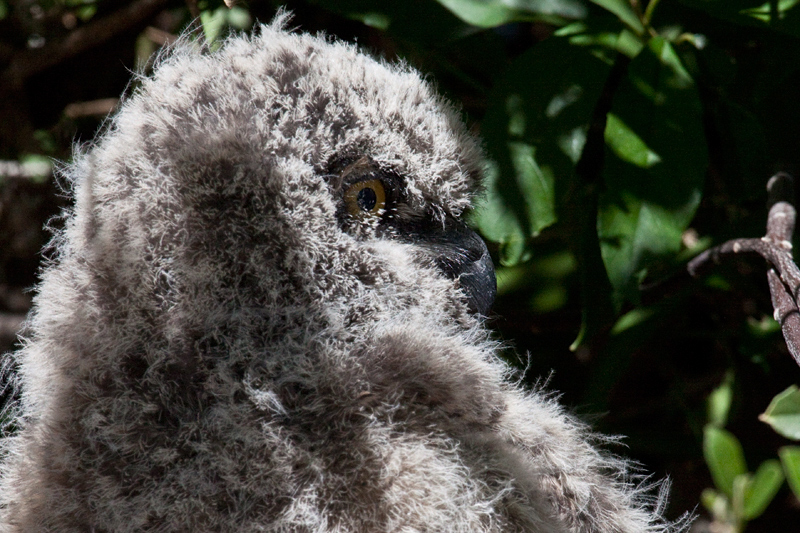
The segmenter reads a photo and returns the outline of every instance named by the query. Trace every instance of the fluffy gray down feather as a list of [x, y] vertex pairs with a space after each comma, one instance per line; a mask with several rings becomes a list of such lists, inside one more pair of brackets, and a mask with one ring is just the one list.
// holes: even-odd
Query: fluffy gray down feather
[[0, 531], [9, 532], [552, 532], [667, 532], [681, 528], [660, 518], [662, 497], [647, 496], [627, 462], [597, 449], [597, 438], [542, 391], [525, 392], [512, 382], [480, 317], [469, 313], [458, 285], [424, 260], [416, 244], [379, 234], [369, 224], [352, 227], [341, 224], [341, 192], [328, 175], [333, 160], [363, 157], [403, 178], [403, 217], [456, 217], [469, 207], [481, 173], [481, 150], [458, 116], [412, 69], [375, 60], [344, 43], [285, 31], [286, 15], [248, 37], [233, 37], [214, 53], [204, 53], [188, 42], [179, 43], [124, 104], [97, 141], [62, 172], [74, 191], [75, 205], [55, 243], [56, 257], [44, 271], [21, 351], [14, 355], [22, 388], [16, 435], [5, 440], [0, 489]]

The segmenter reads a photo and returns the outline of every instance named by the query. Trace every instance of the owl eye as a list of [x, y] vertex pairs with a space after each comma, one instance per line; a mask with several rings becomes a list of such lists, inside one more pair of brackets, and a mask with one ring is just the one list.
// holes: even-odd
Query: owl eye
[[378, 179], [371, 179], [358, 182], [351, 185], [347, 188], [344, 195], [345, 203], [348, 211], [352, 216], [360, 218], [375, 216], [379, 216], [384, 212], [386, 205], [386, 192], [383, 183]]

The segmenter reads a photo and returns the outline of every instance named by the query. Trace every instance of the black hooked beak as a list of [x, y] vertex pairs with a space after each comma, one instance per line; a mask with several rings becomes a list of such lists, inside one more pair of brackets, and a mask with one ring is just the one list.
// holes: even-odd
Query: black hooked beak
[[457, 281], [465, 295], [471, 312], [486, 316], [496, 296], [496, 279], [492, 261], [484, 241], [472, 230], [464, 224], [454, 219], [447, 219], [444, 225], [432, 223], [425, 231], [416, 231], [412, 233], [414, 242], [430, 253], [433, 263], [449, 278]]

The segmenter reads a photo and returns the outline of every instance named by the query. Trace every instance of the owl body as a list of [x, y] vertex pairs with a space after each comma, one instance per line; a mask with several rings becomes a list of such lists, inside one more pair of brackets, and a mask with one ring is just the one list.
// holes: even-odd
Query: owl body
[[16, 434], [6, 440], [0, 487], [0, 531], [9, 532], [501, 532], [658, 532], [674, 530], [660, 518], [656, 503], [632, 484], [627, 463], [598, 450], [590, 433], [542, 391], [524, 391], [512, 383], [481, 318], [481, 289], [489, 275], [485, 250], [457, 220], [469, 208], [481, 174], [481, 150], [456, 113], [410, 67], [377, 61], [346, 44], [283, 30], [284, 16], [251, 37], [232, 37], [216, 53], [203, 53], [187, 42], [179, 45], [123, 104], [105, 132], [63, 172], [74, 188], [75, 205], [55, 243], [56, 259], [45, 269], [18, 361], [22, 393]]

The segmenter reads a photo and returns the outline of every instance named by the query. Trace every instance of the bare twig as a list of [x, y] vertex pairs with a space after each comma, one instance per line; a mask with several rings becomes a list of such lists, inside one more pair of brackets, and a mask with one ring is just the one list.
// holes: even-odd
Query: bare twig
[[[687, 268], [691, 276], [698, 276], [702, 271], [707, 270], [709, 263], [719, 263], [722, 256], [733, 254], [740, 254], [747, 253], [760, 255], [770, 263], [777, 271], [782, 282], [787, 285], [792, 295], [796, 298], [800, 284], [800, 270], [794, 262], [791, 253], [791, 245], [787, 240], [776, 241], [767, 236], [759, 239], [755, 238], [744, 238], [731, 240], [703, 252], [688, 263]], [[787, 244], [789, 248], [785, 248]]]
[[595, 185], [600, 182], [600, 175], [603, 169], [605, 145], [604, 134], [607, 123], [607, 117], [612, 107], [614, 97], [627, 73], [630, 62], [630, 58], [619, 52], [603, 87], [600, 97], [594, 109], [587, 134], [585, 145], [580, 158], [576, 165], [576, 172], [585, 184]]
[[767, 185], [770, 207], [767, 224], [767, 234], [759, 239], [735, 239], [701, 253], [686, 265], [689, 273], [695, 276], [711, 263], [718, 263], [721, 257], [728, 254], [755, 253], [761, 256], [772, 265], [767, 274], [774, 310], [775, 319], [780, 323], [789, 351], [800, 366], [800, 311], [798, 311], [798, 300], [800, 289], [800, 270], [793, 259], [791, 242], [796, 218], [796, 211], [792, 204], [794, 194], [792, 177], [786, 173], [778, 173], [770, 179]]
[[74, 29], [62, 38], [49, 40], [39, 48], [22, 49], [3, 47], [0, 51], [0, 117], [0, 144], [6, 144], [14, 152], [37, 152], [39, 143], [34, 139], [34, 126], [25, 105], [20, 105], [28, 100], [25, 83], [29, 78], [80, 54], [99, 46], [116, 36], [144, 26], [146, 22], [167, 6], [167, 0], [132, 0], [130, 3], [105, 16], [95, 18], [85, 25]]
[[149, 40], [155, 44], [160, 46], [171, 45], [177, 40], [177, 36], [173, 34], [152, 26], [145, 27], [144, 33]]
[[27, 315], [18, 313], [0, 313], [0, 340], [7, 343], [9, 339], [14, 339], [21, 328]]
[[778, 275], [774, 269], [768, 270], [768, 279], [774, 311], [774, 317], [781, 325], [783, 334], [789, 350], [796, 362], [800, 365], [800, 345], [798, 342], [800, 339], [800, 313], [796, 302], [792, 297], [787, 288], [781, 281]]
[[136, 0], [111, 14], [71, 31], [65, 38], [52, 41], [37, 49], [29, 49], [15, 53], [2, 75], [12, 84], [19, 85], [26, 79], [80, 53], [90, 49], [130, 29], [142, 24], [166, 6], [168, 0]]
[[578, 179], [568, 194], [570, 204], [574, 202], [574, 207], [568, 210], [574, 218], [570, 223], [577, 227], [580, 237], [575, 250], [580, 272], [583, 316], [581, 331], [570, 349], [576, 351], [580, 360], [592, 357], [593, 347], [600, 347], [612, 325], [611, 319], [612, 315], [611, 286], [607, 276], [597, 277], [595, 266], [603, 265], [596, 226], [605, 148], [604, 132], [607, 125], [607, 118], [620, 85], [627, 75], [630, 58], [619, 52], [606, 79], [599, 98], [593, 110], [583, 150], [575, 168]]
[[119, 102], [119, 98], [106, 98], [84, 102], [75, 102], [67, 105], [64, 109], [64, 114], [68, 117], [73, 119], [88, 116], [101, 116], [106, 115], [115, 109]]
[[[800, 366], [800, 312], [798, 312], [798, 268], [792, 260], [789, 265], [793, 268], [783, 274], [774, 267], [767, 271], [775, 318], [781, 325], [783, 334], [789, 351]], [[794, 199], [793, 177], [785, 173], [779, 173], [771, 178], [767, 186], [771, 205], [767, 225], [767, 238], [781, 246], [790, 260], [792, 259], [791, 244], [796, 218], [796, 210], [791, 203]]]
[[48, 160], [38, 160], [23, 162], [8, 160], [0, 160], [0, 179], [15, 178], [22, 178], [33, 179], [51, 176], [53, 169], [53, 164]]
[[192, 18], [196, 20], [200, 17], [200, 11], [198, 5], [198, 0], [185, 0], [186, 5]]

